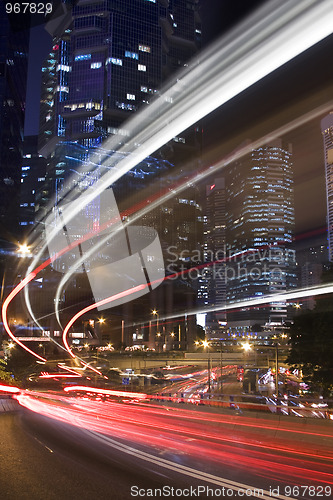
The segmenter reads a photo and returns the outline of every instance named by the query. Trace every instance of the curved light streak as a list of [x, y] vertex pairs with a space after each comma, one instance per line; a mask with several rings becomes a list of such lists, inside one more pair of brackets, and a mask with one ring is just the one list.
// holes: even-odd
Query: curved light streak
[[[119, 136], [106, 139], [103, 149], [120, 150], [131, 155], [119, 161], [115, 156], [107, 166], [117, 167], [105, 173], [98, 181], [76, 200], [75, 207], [67, 208], [62, 212], [65, 225], [88, 204], [123, 175], [179, 133], [269, 74], [332, 33], [333, 21], [333, 12], [331, 8], [331, 0], [305, 0], [301, 2], [290, 0], [282, 4], [275, 0], [268, 3], [253, 16], [226, 37], [222, 37], [218, 43], [200, 56], [201, 63], [194, 61], [190, 67], [179, 74], [176, 83], [165, 89], [157, 99], [148, 108], [138, 112], [127, 124], [128, 136], [132, 135], [123, 146], [119, 148]], [[28, 274], [40, 259], [47, 246], [46, 242], [28, 269]], [[50, 239], [57, 237], [57, 229], [50, 233]], [[95, 152], [90, 161], [96, 164], [93, 159], [98, 156]], [[29, 312], [35, 320], [31, 307]]]
[[[186, 314], [191, 315], [211, 312], [232, 310], [242, 308], [247, 308], [271, 303], [272, 302], [278, 302], [292, 300], [307, 297], [319, 296], [333, 293], [333, 284], [326, 284], [328, 285], [323, 285], [297, 289], [292, 291], [276, 294], [262, 296], [259, 298], [255, 298], [237, 302], [223, 306], [214, 306], [206, 308], [199, 308], [187, 311]], [[161, 320], [177, 318], [184, 315], [184, 313], [177, 313], [173, 314], [169, 314], [164, 316], [160, 316]]]
[[[75, 209], [67, 208], [62, 212], [65, 225], [88, 204], [123, 175], [179, 133], [269, 74], [332, 33], [333, 13], [330, 0], [305, 0], [301, 2], [290, 0], [282, 4], [274, 0], [263, 8], [233, 33], [238, 38], [223, 37], [217, 46], [202, 54], [203, 62], [184, 71], [178, 78], [176, 83], [165, 91], [149, 108], [138, 113], [128, 124], [133, 136], [122, 149], [133, 154], [123, 160], [111, 162], [108, 166], [116, 165], [116, 169], [108, 171], [90, 188], [76, 200]], [[9, 301], [3, 311], [5, 329], [12, 339], [33, 355], [44, 361], [45, 360], [19, 342], [9, 329], [6, 314]], [[28, 278], [47, 247], [46, 242], [29, 267], [26, 278]], [[107, 140], [104, 148], [120, 141], [118, 137]], [[34, 320], [42, 328], [36, 319], [29, 304], [28, 310]], [[57, 237], [57, 229], [50, 234], [50, 239]], [[31, 280], [33, 276], [18, 290], [12, 298]]]
[[7, 310], [10, 303], [13, 299], [24, 287], [28, 283], [36, 276], [37, 272], [32, 272], [17, 286], [12, 291], [7, 297], [4, 302], [2, 308], [2, 317], [3, 325], [10, 338], [23, 348], [25, 350], [40, 360], [44, 362], [47, 360], [36, 353], [23, 344], [12, 332], [9, 326], [7, 318]]
[[2, 308], [2, 319], [4, 327], [6, 331], [10, 337], [14, 341], [24, 349], [35, 357], [44, 362], [47, 360], [36, 353], [23, 344], [13, 333], [10, 328], [8, 323], [7, 316], [7, 312], [9, 304], [22, 289], [37, 276], [39, 272], [46, 268], [46, 267], [60, 256], [67, 252], [73, 245], [73, 243], [53, 256], [47, 259], [34, 270], [29, 272], [26, 276], [12, 291], [7, 297], [4, 302]]
[[[107, 298], [95, 303], [88, 306], [80, 311], [74, 315], [68, 323], [63, 331], [63, 337], [62, 335], [63, 342], [67, 350], [72, 358], [76, 358], [71, 349], [68, 343], [67, 339], [67, 335], [71, 327], [77, 319], [86, 313], [105, 304], [109, 303], [118, 299], [139, 291], [144, 289], [148, 287], [148, 284], [146, 283], [124, 291]], [[88, 365], [85, 366], [94, 369]]]
[[[333, 100], [325, 104], [320, 106], [283, 126], [282, 126], [254, 141], [245, 145], [223, 158], [214, 165], [205, 168], [183, 181], [175, 185], [164, 190], [163, 194], [159, 194], [149, 197], [149, 202], [146, 202], [144, 207], [136, 211], [136, 206], [126, 211], [126, 215], [132, 215], [123, 223], [121, 228], [116, 228], [113, 235], [135, 222], [151, 211], [188, 188], [192, 184], [196, 184], [227, 166], [231, 163], [236, 161], [252, 151], [271, 141], [320, 116], [332, 109], [333, 105]], [[61, 327], [59, 306], [60, 300], [60, 296], [64, 287], [76, 271], [96, 252], [110, 239], [111, 235], [107, 235], [95, 243], [91, 249], [87, 250], [85, 254], [79, 258], [63, 276], [57, 288], [55, 298], [55, 311], [56, 319]], [[26, 294], [25, 298], [29, 301], [28, 292], [28, 286], [24, 290]]]

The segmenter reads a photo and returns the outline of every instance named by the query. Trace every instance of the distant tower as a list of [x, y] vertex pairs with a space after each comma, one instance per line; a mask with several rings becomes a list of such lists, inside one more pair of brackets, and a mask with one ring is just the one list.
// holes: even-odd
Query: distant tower
[[328, 241], [329, 262], [333, 262], [333, 112], [332, 112], [321, 120], [321, 127], [323, 138], [324, 147], [325, 165], [326, 190], [327, 210]]
[[219, 337], [218, 331], [220, 322], [225, 323], [226, 317], [224, 309], [226, 302], [225, 251], [226, 219], [226, 201], [225, 182], [224, 178], [215, 178], [206, 188], [206, 200], [204, 230], [204, 259], [208, 266], [203, 271], [203, 281], [206, 290], [204, 294], [202, 285], [200, 291], [202, 291], [205, 304], [216, 307], [221, 306], [221, 311], [207, 314], [206, 322], [207, 332], [210, 338]]
[[[292, 239], [294, 228], [293, 178], [292, 172], [291, 146], [285, 147], [279, 139], [253, 151], [228, 167], [226, 174], [226, 197], [227, 219], [226, 238], [229, 257], [226, 268], [227, 288], [227, 304], [231, 304], [271, 294], [284, 292], [296, 285], [295, 260], [295, 253], [292, 247]], [[281, 326], [287, 318], [287, 306], [286, 301], [268, 303], [265, 307], [242, 308], [228, 313], [228, 326], [243, 329], [251, 329], [253, 325]]]

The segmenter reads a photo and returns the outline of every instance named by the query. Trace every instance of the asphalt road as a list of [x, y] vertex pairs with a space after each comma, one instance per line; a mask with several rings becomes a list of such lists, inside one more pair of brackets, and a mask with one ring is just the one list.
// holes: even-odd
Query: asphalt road
[[[280, 498], [314, 498], [308, 492], [284, 488], [314, 484], [320, 494], [319, 486], [333, 486], [332, 462], [333, 458], [332, 444], [326, 436], [332, 433], [330, 428], [311, 428], [291, 430], [289, 424], [281, 424], [279, 433], [271, 421], [258, 421], [254, 418], [223, 415], [197, 408], [194, 412], [183, 409], [159, 407], [154, 405], [107, 402], [51, 396], [42, 397], [27, 396], [21, 401], [34, 410], [22, 409], [16, 414], [0, 414], [0, 451], [1, 455], [0, 498], [6, 500], [39, 500], [112, 499], [150, 498], [149, 489], [168, 487], [165, 497], [158, 494], [154, 498], [184, 498], [191, 488], [206, 487], [225, 491], [224, 495], [201, 494], [199, 498], [236, 497], [238, 489], [263, 488], [267, 492], [261, 495], [242, 494], [247, 498], [275, 498], [269, 487], [280, 488]], [[185, 494], [171, 495], [171, 487], [180, 492], [185, 489]], [[323, 494], [314, 497], [330, 498], [323, 488]], [[131, 496], [131, 486], [135, 495], [141, 489], [141, 494]], [[198, 496], [197, 488], [190, 498]]]
[[25, 412], [20, 412], [16, 414], [0, 414], [0, 450], [1, 457], [0, 480], [0, 499], [5, 500], [66, 500], [105, 499], [126, 500], [130, 498], [130, 485], [137, 485], [141, 488], [156, 487], [161, 486], [161, 477], [145, 477], [139, 468], [128, 463], [124, 464], [116, 455], [105, 456], [100, 448], [85, 436], [84, 445], [79, 430], [75, 431], [66, 425], [48, 421], [43, 417]]

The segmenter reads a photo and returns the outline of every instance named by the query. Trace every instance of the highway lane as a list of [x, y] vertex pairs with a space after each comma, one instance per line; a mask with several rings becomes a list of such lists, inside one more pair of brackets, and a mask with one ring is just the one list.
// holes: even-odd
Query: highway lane
[[[267, 491], [267, 498], [272, 497], [269, 493], [269, 487], [300, 486], [333, 486], [332, 462], [333, 458], [333, 441], [331, 428], [326, 426], [300, 426], [294, 422], [281, 422], [277, 428], [274, 420], [260, 419], [224, 414], [201, 408], [190, 409], [162, 407], [157, 404], [133, 402], [123, 403], [95, 401], [84, 398], [61, 398], [53, 395], [51, 400], [27, 396], [22, 397], [20, 402], [33, 411], [25, 414], [24, 421], [29, 423], [30, 432], [46, 446], [69, 460], [73, 452], [76, 462], [78, 457], [84, 460], [88, 468], [96, 469], [96, 464], [102, 461], [103, 467], [97, 466], [98, 473], [109, 471], [106, 477], [110, 483], [125, 480], [121, 489], [125, 495], [113, 498], [130, 498], [130, 486], [136, 484], [135, 471], [142, 484], [176, 485], [180, 488], [205, 484], [215, 488], [224, 486], [233, 489], [234, 495], [238, 488], [262, 488]], [[118, 470], [114, 477], [110, 476], [110, 470]], [[304, 494], [301, 498], [313, 498], [313, 496]], [[102, 492], [100, 498], [110, 498]], [[288, 493], [285, 498], [294, 497]]]
[[[130, 498], [130, 488], [132, 484], [142, 488], [157, 488], [165, 485], [165, 478], [158, 474], [151, 476], [149, 471], [140, 469], [140, 465], [126, 458], [126, 462], [117, 454], [109, 454], [105, 456], [105, 447], [99, 445], [96, 440], [69, 425], [48, 419], [39, 415], [24, 411], [17, 414], [8, 414], [0, 415], [0, 454], [1, 458], [0, 477], [0, 499], [5, 500], [78, 500], [105, 499], [126, 500]], [[173, 485], [178, 486], [177, 480], [173, 480]]]

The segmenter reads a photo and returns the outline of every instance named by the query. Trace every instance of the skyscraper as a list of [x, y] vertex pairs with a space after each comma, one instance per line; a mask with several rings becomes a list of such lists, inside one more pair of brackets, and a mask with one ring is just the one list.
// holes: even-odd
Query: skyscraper
[[227, 302], [230, 306], [235, 303], [235, 310], [228, 313], [228, 328], [250, 329], [257, 324], [268, 327], [282, 325], [288, 317], [286, 301], [273, 302], [263, 307], [236, 307], [237, 302], [286, 291], [296, 285], [295, 262], [295, 253], [292, 246], [292, 239], [294, 228], [293, 179], [291, 146], [285, 146], [279, 139], [274, 142], [260, 147], [228, 167], [226, 173], [226, 226], [226, 235], [228, 258], [226, 270], [227, 290]]
[[126, 133], [120, 126], [134, 113], [143, 106], [147, 106], [152, 98], [157, 94], [163, 82], [173, 73], [185, 65], [198, 49], [200, 43], [201, 29], [197, 0], [174, 0], [170, 1], [140, 0], [88, 2], [84, 0], [78, 0], [66, 22], [61, 18], [57, 22], [49, 25], [54, 40], [53, 49], [43, 69], [44, 77], [42, 103], [42, 142], [46, 142], [56, 136], [72, 141], [78, 141], [86, 147], [99, 145], [104, 137], [117, 134], [121, 140]]
[[333, 112], [332, 112], [321, 120], [321, 129], [323, 138], [325, 167], [326, 189], [327, 211], [327, 223], [328, 231], [327, 235], [328, 241], [328, 253], [329, 261], [333, 263]]
[[22, 154], [27, 70], [27, 60], [29, 41], [29, 30], [25, 20], [18, 16], [7, 16], [3, 1], [0, 6], [0, 230], [2, 239], [11, 241], [18, 237], [18, 215], [20, 180], [20, 170]]
[[212, 313], [208, 313], [206, 319], [206, 332], [211, 338], [218, 336], [219, 323], [225, 323], [226, 317], [224, 308], [226, 303], [226, 277], [225, 273], [226, 269], [225, 251], [226, 245], [226, 198], [225, 179], [221, 177], [213, 179], [210, 184], [206, 186], [206, 201], [204, 210], [205, 214], [204, 223], [204, 243], [203, 247], [204, 261], [207, 265], [203, 270], [201, 280], [199, 292], [201, 301], [205, 306], [221, 308], [220, 312]]
[[[61, 199], [63, 187], [69, 176], [76, 175], [76, 189], [83, 191], [99, 177], [98, 168], [92, 175], [80, 177], [78, 171], [92, 155], [122, 155], [121, 147], [127, 141], [126, 121], [141, 109], [146, 107], [157, 96], [162, 85], [175, 71], [184, 67], [200, 46], [201, 29], [197, 0], [162, 0], [92, 1], [78, 0], [72, 9], [62, 18], [55, 19], [47, 26], [53, 36], [53, 48], [43, 67], [43, 80], [41, 110], [40, 152], [47, 158], [48, 166], [43, 190], [44, 206], [53, 198], [55, 206]], [[162, 171], [165, 175], [165, 185], [170, 185], [184, 178], [184, 172], [177, 172], [176, 168], [185, 160], [192, 161], [192, 169], [197, 168], [200, 149], [201, 130], [195, 127], [176, 137], [168, 144], [133, 169], [113, 186], [118, 205], [121, 211], [140, 204], [159, 188], [159, 178]], [[187, 191], [169, 202], [146, 214], [141, 223], [157, 228], [161, 236], [163, 249], [173, 245], [178, 256], [186, 248], [194, 248], [201, 242], [201, 208], [197, 201], [197, 189], [190, 186]], [[103, 140], [111, 135], [118, 139], [120, 146], [117, 153], [103, 149]], [[98, 198], [90, 204], [91, 222], [98, 217]], [[164, 309], [166, 301], [172, 307], [170, 300], [159, 296], [155, 307]], [[187, 279], [187, 296], [190, 287]], [[46, 213], [41, 211], [39, 217], [43, 217]]]

